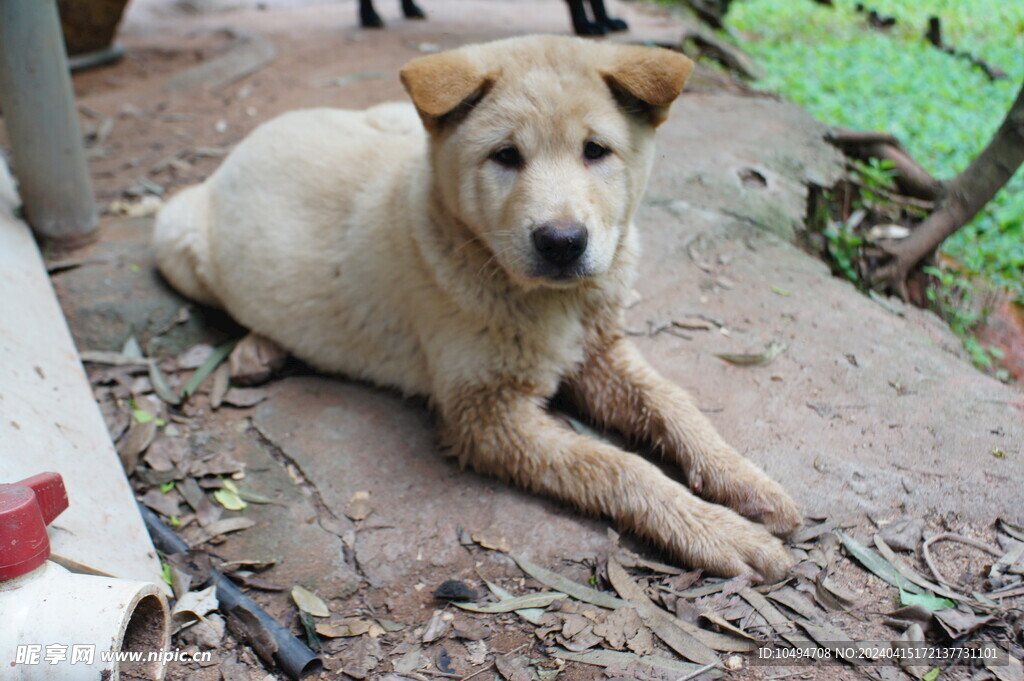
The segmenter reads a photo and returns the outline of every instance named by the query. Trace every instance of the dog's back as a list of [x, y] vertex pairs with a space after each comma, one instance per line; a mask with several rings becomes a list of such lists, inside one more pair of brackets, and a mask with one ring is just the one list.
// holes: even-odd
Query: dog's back
[[[413, 269], [404, 258], [402, 244], [410, 231], [395, 220], [415, 212], [394, 209], [416, 191], [408, 176], [416, 178], [425, 143], [420, 121], [409, 104], [385, 104], [363, 112], [317, 109], [290, 112], [262, 125], [232, 151], [225, 163], [202, 184], [183, 191], [170, 200], [157, 218], [154, 240], [158, 267], [173, 286], [196, 301], [226, 309], [239, 323], [282, 344], [295, 355], [321, 369], [371, 380], [412, 392], [424, 382], [413, 366], [417, 354], [407, 347], [389, 347], [412, 339], [415, 334], [395, 332], [393, 314], [380, 296], [403, 298], [394, 273]], [[395, 366], [394, 356], [405, 358], [402, 366]]]

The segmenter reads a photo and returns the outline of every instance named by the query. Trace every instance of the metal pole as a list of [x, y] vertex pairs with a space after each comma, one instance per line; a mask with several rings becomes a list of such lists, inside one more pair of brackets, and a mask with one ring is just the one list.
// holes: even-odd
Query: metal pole
[[69, 244], [85, 241], [97, 227], [97, 215], [76, 110], [66, 54], [55, 0], [0, 0], [0, 110], [12, 148], [14, 165], [27, 221], [38, 234]]

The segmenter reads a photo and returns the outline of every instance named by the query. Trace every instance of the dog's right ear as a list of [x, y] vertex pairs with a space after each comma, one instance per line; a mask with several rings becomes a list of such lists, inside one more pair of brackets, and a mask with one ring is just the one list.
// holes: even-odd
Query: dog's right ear
[[461, 51], [452, 51], [416, 58], [405, 65], [400, 72], [401, 80], [429, 132], [435, 133], [459, 116], [459, 112], [465, 112], [482, 97], [494, 82], [495, 76], [487, 73]]

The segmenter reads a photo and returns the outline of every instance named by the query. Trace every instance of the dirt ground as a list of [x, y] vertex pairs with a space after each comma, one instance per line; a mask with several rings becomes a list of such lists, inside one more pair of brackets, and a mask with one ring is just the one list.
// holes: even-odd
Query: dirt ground
[[[730, 624], [761, 642], [808, 635], [817, 640], [893, 640], [914, 621], [936, 642], [997, 640], [1021, 655], [1021, 560], [989, 573], [997, 558], [1014, 552], [1024, 518], [1019, 491], [1024, 482], [1024, 395], [974, 371], [941, 321], [922, 311], [862, 296], [795, 245], [813, 193], [840, 178], [844, 161], [822, 140], [824, 128], [794, 105], [751, 95], [711, 71], [701, 71], [663, 128], [656, 170], [638, 218], [649, 255], [628, 324], [641, 348], [666, 375], [691, 389], [727, 438], [785, 484], [804, 508], [811, 528], [793, 542], [800, 564], [793, 579], [766, 615], [743, 582], [718, 583], [657, 562], [666, 558], [627, 537], [611, 537], [607, 523], [460, 469], [436, 446], [429, 412], [421, 402], [289, 364], [282, 377], [261, 388], [224, 390], [214, 375], [181, 407], [160, 403], [146, 371], [97, 363], [87, 365], [118, 450], [142, 456], [132, 482], [145, 503], [179, 522], [181, 535], [231, 568], [268, 612], [302, 637], [302, 616], [289, 592], [297, 584], [320, 596], [332, 618], [306, 618], [338, 636], [320, 636], [325, 669], [320, 678], [506, 679], [687, 678], [688, 672], [622, 661], [605, 668], [560, 658], [554, 644], [588, 653], [604, 648], [681, 659], [650, 636], [650, 623], [609, 633], [608, 613], [571, 598], [533, 625], [520, 615], [464, 612], [433, 595], [445, 580], [458, 580], [483, 596], [490, 581], [518, 595], [551, 589], [523, 572], [510, 556], [523, 557], [578, 582], [627, 596], [608, 559], [624, 564], [640, 589], [683, 624], [725, 637]], [[377, 3], [388, 29], [368, 32], [355, 27], [355, 4], [286, 0], [135, 0], [120, 30], [124, 61], [74, 76], [97, 196], [104, 210], [100, 239], [89, 247], [49, 258], [56, 288], [81, 351], [122, 351], [130, 337], [160, 363], [172, 388], [181, 388], [214, 347], [243, 333], [222, 315], [190, 305], [167, 288], [155, 272], [148, 246], [152, 205], [210, 174], [230, 148], [261, 122], [290, 109], [314, 106], [357, 108], [403, 96], [396, 72], [412, 56], [458, 44], [534, 32], [570, 32], [566, 7], [554, 0], [434, 0], [426, 23], [399, 19], [397, 5]], [[880, 532], [913, 570], [961, 595], [958, 628], [926, 611], [900, 612], [900, 591], [866, 570], [833, 531], [837, 527], [869, 547]], [[214, 613], [210, 624], [182, 632], [175, 645], [213, 651], [210, 664], [174, 664], [168, 678], [206, 681], [286, 678], [261, 664]], [[722, 667], [699, 678], [810, 679], [907, 678], [898, 667], [752, 665], [750, 655], [721, 651]], [[672, 44], [684, 26], [655, 5], [616, 4], [633, 29], [618, 39]], [[191, 479], [208, 499], [224, 490], [233, 481], [248, 504], [243, 510], [196, 509], [181, 489]], [[1020, 679], [1018, 666], [959, 665], [939, 678]], [[787, 348], [765, 367], [725, 363], [715, 353], [758, 353], [773, 341]], [[236, 516], [254, 523], [246, 529], [209, 537], [211, 523]], [[921, 550], [922, 536], [956, 535], [934, 546], [934, 577]], [[143, 434], [140, 409], [161, 424]], [[971, 592], [1005, 594], [989, 604]]]

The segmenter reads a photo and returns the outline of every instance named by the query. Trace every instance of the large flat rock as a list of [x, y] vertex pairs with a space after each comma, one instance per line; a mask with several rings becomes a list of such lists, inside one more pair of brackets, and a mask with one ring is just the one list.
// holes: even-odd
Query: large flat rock
[[500, 482], [463, 471], [436, 446], [429, 413], [419, 404], [367, 386], [320, 378], [292, 378], [274, 385], [272, 397], [255, 410], [253, 425], [300, 467], [328, 505], [342, 515], [356, 492], [368, 492], [370, 513], [359, 525], [354, 544], [356, 561], [371, 583], [392, 585], [413, 582], [426, 571], [456, 574], [473, 568], [474, 558], [460, 543], [460, 532], [506, 540], [510, 549], [535, 561], [553, 562], [566, 557], [581, 559], [594, 556], [607, 539], [602, 524], [579, 516], [555, 503], [533, 497]]

